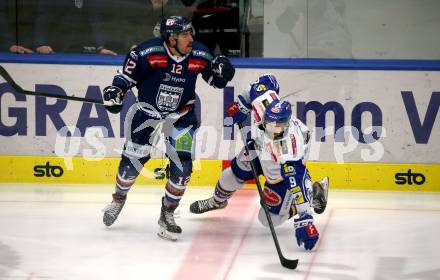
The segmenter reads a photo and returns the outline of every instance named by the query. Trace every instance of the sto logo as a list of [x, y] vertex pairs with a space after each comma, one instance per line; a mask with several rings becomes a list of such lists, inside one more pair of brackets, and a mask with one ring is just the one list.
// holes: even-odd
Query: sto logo
[[280, 195], [275, 192], [269, 188], [267, 187], [265, 187], [263, 191], [265, 201], [268, 206], [274, 207], [280, 204], [281, 203], [281, 199]]

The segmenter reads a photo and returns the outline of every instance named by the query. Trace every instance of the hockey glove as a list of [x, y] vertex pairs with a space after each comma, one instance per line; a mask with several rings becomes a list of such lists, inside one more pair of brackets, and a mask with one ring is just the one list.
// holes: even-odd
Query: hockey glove
[[306, 250], [312, 250], [317, 242], [319, 238], [319, 234], [316, 228], [313, 223], [313, 217], [307, 214], [302, 217], [294, 220], [295, 234], [297, 241], [298, 246], [302, 246], [303, 243]]
[[246, 140], [247, 145], [249, 150], [255, 150], [257, 148], [256, 145], [256, 141], [254, 139], [250, 138]]
[[122, 109], [122, 102], [123, 100], [124, 94], [120, 88], [116, 86], [108, 86], [104, 88], [103, 93], [103, 97], [105, 101], [109, 101], [113, 103], [113, 105], [104, 107], [110, 112], [115, 114], [120, 112]]
[[244, 155], [245, 156], [244, 159], [246, 161], [254, 161], [254, 165], [260, 163], [257, 163], [258, 161], [256, 149], [257, 149], [255, 140], [251, 138], [250, 138], [246, 140], [247, 148], [248, 146], [249, 153], [245, 152]]
[[233, 118], [233, 123], [237, 123], [238, 124], [244, 122], [249, 114], [251, 110], [251, 109], [242, 96], [238, 95], [238, 101], [232, 103], [227, 106], [227, 112], [229, 116]]
[[235, 69], [234, 67], [231, 63], [228, 58], [222, 55], [220, 55], [215, 57], [211, 63], [211, 67], [213, 72], [216, 77], [221, 78], [227, 82], [231, 81], [235, 74]]

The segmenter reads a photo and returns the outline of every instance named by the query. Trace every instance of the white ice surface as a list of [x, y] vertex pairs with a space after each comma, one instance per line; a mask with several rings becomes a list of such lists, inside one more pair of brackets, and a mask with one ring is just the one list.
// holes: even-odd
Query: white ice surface
[[119, 218], [112, 227], [106, 228], [102, 222], [102, 210], [111, 198], [112, 187], [100, 185], [52, 185], [0, 184], [0, 279], [213, 279], [380, 279], [440, 279], [440, 193], [429, 193], [330, 191], [328, 208], [324, 214], [315, 216], [315, 223], [320, 233], [320, 240], [314, 250], [307, 252], [296, 246], [291, 220], [276, 229], [283, 254], [288, 258], [300, 258], [297, 270], [289, 270], [280, 265], [269, 229], [262, 227], [257, 220], [258, 196], [255, 189], [244, 189], [237, 192], [226, 209], [198, 215], [189, 213], [189, 205], [192, 201], [210, 196], [213, 188], [189, 187], [179, 208], [177, 222], [183, 229], [183, 234], [176, 243], [157, 238], [157, 221], [160, 211], [160, 200], [164, 190], [159, 187], [134, 187], [129, 194], [127, 202]]

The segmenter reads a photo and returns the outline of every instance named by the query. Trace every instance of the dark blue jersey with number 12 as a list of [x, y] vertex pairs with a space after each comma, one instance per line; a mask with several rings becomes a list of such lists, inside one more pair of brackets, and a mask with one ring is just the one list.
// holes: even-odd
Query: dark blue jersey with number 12
[[193, 108], [195, 100], [195, 89], [197, 76], [201, 73], [204, 80], [211, 85], [218, 88], [223, 88], [226, 84], [224, 81], [216, 79], [213, 75], [211, 67], [211, 63], [213, 56], [207, 47], [201, 43], [194, 41], [192, 51], [184, 57], [178, 58], [170, 53], [163, 40], [159, 38], [155, 38], [142, 43], [132, 50], [127, 56], [124, 62], [123, 69], [114, 77], [113, 84], [125, 91], [132, 86], [136, 86], [138, 90], [138, 98], [139, 102], [144, 102], [154, 107], [155, 110], [164, 116], [170, 113], [187, 111]]

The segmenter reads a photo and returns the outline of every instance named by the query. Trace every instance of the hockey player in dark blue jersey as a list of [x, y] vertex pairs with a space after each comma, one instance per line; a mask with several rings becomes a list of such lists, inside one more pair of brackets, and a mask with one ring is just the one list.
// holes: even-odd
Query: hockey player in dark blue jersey
[[193, 136], [198, 124], [194, 110], [196, 96], [195, 91], [196, 81], [199, 73], [207, 83], [216, 88], [224, 88], [228, 82], [232, 80], [236, 70], [225, 56], [214, 57], [206, 46], [193, 40], [194, 30], [190, 21], [184, 17], [172, 16], [163, 20], [160, 27], [161, 37], [149, 40], [140, 44], [127, 55], [123, 67], [114, 78], [112, 85], [104, 89], [104, 100], [112, 102], [113, 106], [106, 107], [111, 113], [119, 113], [122, 108], [124, 95], [130, 88], [135, 86], [138, 90], [137, 103], [130, 109], [125, 122], [125, 127], [130, 129], [123, 150], [116, 179], [116, 188], [112, 201], [104, 210], [103, 222], [107, 226], [113, 225], [125, 203], [129, 191], [146, 162], [150, 159], [151, 153], [157, 145], [156, 141], [159, 132], [164, 134], [166, 154], [170, 161], [170, 176], [165, 188], [165, 194], [162, 198], [162, 205], [160, 217], [158, 222], [160, 227], [158, 235], [163, 238], [175, 241], [183, 230], [175, 223], [174, 213], [184, 193], [192, 172], [192, 163], [194, 148]]

